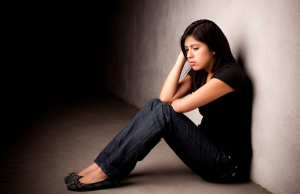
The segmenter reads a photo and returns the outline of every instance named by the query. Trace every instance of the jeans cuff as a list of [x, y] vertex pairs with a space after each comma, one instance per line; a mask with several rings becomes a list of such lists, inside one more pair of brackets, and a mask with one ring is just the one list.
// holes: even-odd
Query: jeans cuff
[[96, 158], [94, 161], [102, 170], [109, 178], [119, 179], [120, 180], [126, 177], [122, 176], [120, 172], [115, 168], [110, 168], [109, 165], [108, 165], [104, 163], [99, 162]]

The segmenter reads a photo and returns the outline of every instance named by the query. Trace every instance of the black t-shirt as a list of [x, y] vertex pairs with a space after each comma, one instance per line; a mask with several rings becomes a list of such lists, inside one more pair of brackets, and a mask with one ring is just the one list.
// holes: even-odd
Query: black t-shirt
[[201, 123], [198, 127], [205, 132], [206, 135], [219, 147], [229, 155], [238, 160], [248, 160], [251, 156], [251, 133], [250, 129], [251, 119], [251, 103], [249, 100], [249, 83], [246, 75], [242, 67], [235, 63], [229, 63], [219, 68], [210, 79], [216, 78], [224, 82], [237, 91], [235, 92], [231, 92], [205, 105], [198, 108], [200, 113], [203, 117]]

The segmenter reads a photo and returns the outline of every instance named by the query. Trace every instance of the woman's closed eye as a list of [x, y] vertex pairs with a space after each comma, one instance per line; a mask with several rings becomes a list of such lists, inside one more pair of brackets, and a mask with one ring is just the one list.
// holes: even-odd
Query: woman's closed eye
[[[193, 50], [198, 50], [200, 48], [193, 48]], [[190, 51], [188, 50], [190, 49], [185, 49], [186, 52]]]

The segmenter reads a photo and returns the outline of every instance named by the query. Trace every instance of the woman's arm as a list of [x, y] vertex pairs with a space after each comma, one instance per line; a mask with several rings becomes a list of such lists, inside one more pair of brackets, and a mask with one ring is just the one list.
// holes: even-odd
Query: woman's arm
[[171, 105], [176, 112], [181, 113], [188, 112], [211, 102], [224, 95], [231, 92], [235, 92], [235, 90], [227, 84], [224, 82], [216, 78], [212, 78], [209, 82], [205, 84], [194, 92], [194, 93], [185, 98], [181, 99], [174, 100], [172, 104]]
[[178, 83], [180, 76], [182, 70], [186, 61], [186, 60], [182, 52], [179, 55], [175, 64], [168, 76], [162, 88], [160, 95], [160, 100], [164, 102], [169, 103], [173, 102], [175, 99], [183, 97], [189, 93], [190, 87], [190, 76], [188, 75], [182, 80]]

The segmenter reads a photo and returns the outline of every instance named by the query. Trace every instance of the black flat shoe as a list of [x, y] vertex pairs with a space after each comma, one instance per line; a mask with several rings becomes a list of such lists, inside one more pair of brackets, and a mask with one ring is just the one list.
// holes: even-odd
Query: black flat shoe
[[64, 178], [66, 179], [64, 179], [66, 184], [68, 184], [70, 182], [75, 182], [76, 179], [77, 181], [84, 176], [75, 175], [78, 173], [73, 172], [71, 173], [67, 176]]
[[79, 180], [77, 180], [73, 182], [68, 183], [67, 186], [68, 190], [77, 191], [89, 191], [103, 189], [112, 188], [116, 187], [120, 185], [120, 180], [109, 178], [102, 181], [94, 183], [88, 184], [81, 183]]

